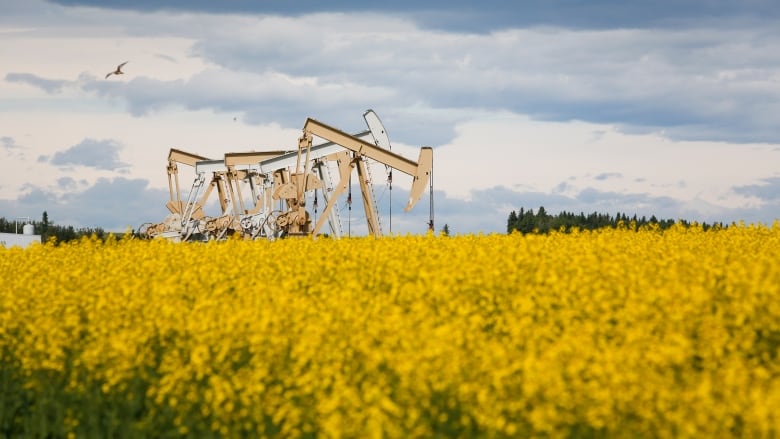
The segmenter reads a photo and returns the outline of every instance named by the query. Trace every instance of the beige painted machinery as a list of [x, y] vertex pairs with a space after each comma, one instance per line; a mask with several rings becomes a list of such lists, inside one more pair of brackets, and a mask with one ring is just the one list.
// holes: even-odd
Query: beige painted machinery
[[[290, 208], [284, 215], [283, 226], [288, 234], [307, 235], [319, 235], [329, 212], [335, 207], [335, 200], [349, 187], [352, 170], [356, 169], [370, 235], [381, 236], [381, 230], [373, 196], [367, 163], [367, 158], [391, 168], [398, 170], [412, 177], [412, 185], [405, 211], [411, 210], [418, 201], [427, 187], [432, 171], [432, 148], [428, 147], [421, 148], [417, 162], [405, 158], [386, 149], [357, 136], [351, 135], [317, 120], [308, 118], [303, 128], [303, 134], [299, 140], [298, 159], [296, 180], [290, 182], [295, 188], [294, 197], [289, 204]], [[339, 179], [327, 203], [322, 216], [312, 228], [309, 222], [309, 217], [305, 207], [305, 191], [309, 190], [309, 185], [312, 143], [315, 136], [328, 141], [342, 148], [331, 157], [338, 163]], [[371, 110], [367, 114], [376, 115]]]
[[[306, 120], [296, 150], [228, 153], [220, 160], [213, 160], [172, 148], [167, 162], [170, 198], [166, 205], [170, 212], [164, 223], [143, 225], [139, 232], [147, 238], [165, 238], [176, 241], [221, 239], [236, 233], [246, 239], [275, 239], [288, 236], [317, 236], [324, 233], [335, 238], [342, 237], [341, 221], [337, 205], [339, 198], [350, 186], [352, 172], [356, 170], [369, 234], [377, 237], [382, 234], [372, 183], [369, 162], [383, 164], [389, 171], [398, 170], [412, 177], [412, 183], [405, 211], [409, 211], [419, 200], [430, 181], [432, 169], [432, 147], [421, 147], [417, 163], [390, 151], [389, 139], [380, 120], [371, 109], [363, 113], [369, 131], [352, 135], [311, 118]], [[196, 176], [186, 201], [180, 194], [177, 164], [193, 165]], [[219, 213], [211, 216], [205, 214], [206, 204], [215, 187], [217, 189]], [[317, 194], [321, 194], [325, 207], [320, 217], [313, 219], [308, 204], [311, 200], [316, 213], [319, 199]], [[325, 143], [314, 145], [314, 138], [323, 139]], [[333, 168], [337, 170], [337, 179], [331, 176]]]

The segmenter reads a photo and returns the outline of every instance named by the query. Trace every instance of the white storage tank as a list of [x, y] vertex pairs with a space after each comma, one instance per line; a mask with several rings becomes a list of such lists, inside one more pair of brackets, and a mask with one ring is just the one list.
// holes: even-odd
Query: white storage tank
[[[21, 234], [18, 233], [18, 228], [15, 228], [15, 233], [0, 233], [0, 247], [4, 247], [8, 248], [17, 246], [24, 248], [35, 242], [41, 243], [42, 241], [40, 235], [35, 235], [34, 224], [28, 223], [23, 225]], [[24, 218], [29, 222], [29, 218]]]

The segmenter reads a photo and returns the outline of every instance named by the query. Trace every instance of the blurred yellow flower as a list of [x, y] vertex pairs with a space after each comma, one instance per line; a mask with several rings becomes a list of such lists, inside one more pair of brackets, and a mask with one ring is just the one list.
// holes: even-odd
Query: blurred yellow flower
[[242, 241], [176, 244], [128, 239], [87, 239], [63, 245], [35, 245], [25, 250], [0, 248], [0, 429], [6, 436], [129, 437], [155, 435], [162, 431], [190, 437], [422, 437], [443, 436], [526, 437], [533, 436], [678, 437], [777, 437], [780, 433], [780, 361], [780, 226], [737, 225], [720, 230], [678, 225], [668, 230], [622, 228], [533, 235], [408, 236], [377, 239]]

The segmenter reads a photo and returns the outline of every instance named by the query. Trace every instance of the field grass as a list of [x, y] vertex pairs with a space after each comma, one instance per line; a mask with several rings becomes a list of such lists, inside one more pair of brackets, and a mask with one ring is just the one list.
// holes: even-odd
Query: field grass
[[186, 244], [118, 238], [0, 250], [0, 437], [104, 438], [179, 437], [674, 437], [777, 437], [780, 433], [780, 363], [780, 225], [738, 225], [723, 229], [675, 226], [668, 230], [622, 228], [546, 235], [415, 236], [332, 240], [291, 239], [272, 242], [238, 241]]

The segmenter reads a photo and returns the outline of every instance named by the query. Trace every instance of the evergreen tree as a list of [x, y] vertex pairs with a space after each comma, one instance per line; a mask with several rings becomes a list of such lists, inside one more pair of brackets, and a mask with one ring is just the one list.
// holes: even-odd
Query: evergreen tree
[[509, 215], [507, 222], [507, 233], [509, 234], [516, 230], [517, 225], [518, 217], [517, 213], [513, 210], [512, 210]]
[[[548, 214], [544, 207], [540, 206], [535, 215], [533, 209], [526, 211], [523, 207], [519, 211], [519, 215], [515, 210], [511, 211], [507, 220], [507, 233], [511, 233], [516, 230], [524, 234], [529, 233], [549, 233], [551, 230], [569, 232], [575, 227], [582, 230], [593, 230], [605, 227], [617, 227], [621, 224], [634, 230], [653, 224], [663, 230], [667, 229], [678, 223], [688, 228], [692, 223], [683, 219], [677, 221], [670, 219], [660, 220], [653, 214], [649, 220], [644, 216], [638, 219], [636, 213], [630, 218], [626, 212], [616, 212], [614, 216], [597, 212], [593, 212], [586, 215], [581, 211], [578, 216], [572, 212], [563, 211], [557, 215]], [[705, 230], [712, 227], [704, 223], [700, 226]]]
[[47, 211], [44, 211], [42, 215], [42, 219], [40, 227], [40, 231], [42, 242], [46, 242], [48, 236], [49, 222], [48, 215]]
[[518, 225], [517, 230], [524, 234], [533, 232], [536, 225], [535, 223], [536, 221], [535, 215], [532, 208], [524, 212], [518, 219]]

